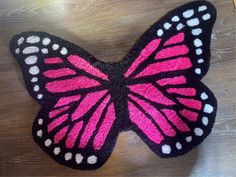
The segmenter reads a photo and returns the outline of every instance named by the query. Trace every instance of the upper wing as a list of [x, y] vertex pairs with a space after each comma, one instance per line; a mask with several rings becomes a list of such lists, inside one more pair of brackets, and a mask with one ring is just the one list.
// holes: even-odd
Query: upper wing
[[10, 45], [10, 49], [12, 53], [16, 58], [20, 65], [22, 70], [27, 88], [32, 97], [41, 104], [48, 104], [52, 102], [55, 103], [56, 100], [64, 96], [75, 95], [82, 93], [104, 89], [108, 79], [108, 75], [102, 72], [100, 68], [102, 64], [84, 50], [73, 44], [44, 32], [24, 32], [14, 36], [11, 41]]
[[154, 152], [163, 157], [171, 157], [186, 153], [203, 141], [210, 132], [212, 128], [216, 114], [217, 105], [216, 100], [213, 94], [200, 80], [206, 73], [209, 67], [210, 53], [210, 42], [212, 29], [216, 16], [215, 8], [209, 3], [204, 1], [197, 1], [186, 4], [167, 14], [164, 18], [154, 25], [142, 36], [123, 63], [127, 69], [124, 72], [129, 90], [128, 97], [128, 108], [130, 116], [130, 120], [134, 125], [132, 128], [146, 143]]
[[32, 97], [40, 103], [42, 107], [35, 120], [33, 126], [33, 135], [35, 140], [41, 147], [46, 152], [54, 159], [58, 162], [70, 167], [80, 169], [95, 169], [103, 165], [110, 155], [115, 144], [118, 133], [118, 130], [114, 128], [115, 124], [115, 115], [114, 104], [111, 99], [111, 95], [108, 86], [108, 75], [101, 70], [103, 63], [98, 61], [92, 56], [82, 49], [71, 43], [46, 33], [40, 32], [25, 32], [13, 37], [10, 46], [11, 51], [17, 59], [23, 72], [26, 85]]
[[210, 61], [210, 51], [211, 33], [216, 17], [216, 10], [209, 2], [203, 1], [195, 1], [197, 2], [192, 2], [178, 8], [170, 12], [162, 19], [156, 23], [140, 38], [126, 57], [123, 62], [124, 68], [127, 68], [124, 74], [127, 78], [139, 78], [149, 76], [164, 75], [167, 71], [170, 75], [170, 71], [173, 72], [181, 70], [181, 72], [191, 76], [191, 77], [199, 80], [208, 72]]

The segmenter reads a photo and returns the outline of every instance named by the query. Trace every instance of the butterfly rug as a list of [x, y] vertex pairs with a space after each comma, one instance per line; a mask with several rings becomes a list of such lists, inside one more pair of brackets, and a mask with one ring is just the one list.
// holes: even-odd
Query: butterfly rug
[[79, 46], [45, 32], [25, 32], [15, 35], [10, 42], [10, 49], [22, 69], [26, 86], [30, 95], [42, 106], [33, 124], [32, 133], [37, 144], [52, 158], [59, 163], [72, 168], [84, 170], [90, 170], [99, 168], [108, 160], [116, 143], [119, 133], [125, 131], [134, 131], [156, 155], [166, 158], [185, 154], [201, 143], [210, 133], [214, 123], [217, 109], [217, 101], [213, 94], [201, 81], [208, 71], [210, 63], [210, 47], [212, 30], [216, 17], [216, 10], [212, 4], [206, 1], [194, 1], [186, 4], [171, 11], [147, 30], [135, 44], [122, 61], [115, 63], [108, 63], [100, 61]]

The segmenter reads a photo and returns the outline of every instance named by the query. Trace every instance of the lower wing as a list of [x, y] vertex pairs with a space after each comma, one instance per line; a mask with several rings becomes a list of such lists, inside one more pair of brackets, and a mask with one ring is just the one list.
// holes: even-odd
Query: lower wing
[[216, 100], [213, 94], [204, 84], [199, 81], [194, 82], [194, 84], [187, 84], [183, 76], [177, 76], [179, 77], [162, 79], [152, 83], [137, 84], [129, 87], [130, 92], [128, 96], [129, 98], [128, 105], [131, 122], [134, 124], [133, 129], [153, 151], [162, 157], [171, 157], [185, 154], [203, 141], [211, 131], [215, 119], [217, 107]]
[[110, 94], [106, 90], [97, 92], [90, 93], [82, 97], [75, 103], [65, 105], [57, 106], [61, 102], [56, 103], [54, 107], [49, 109], [44, 107], [42, 107], [35, 120], [33, 126], [33, 135], [35, 140], [43, 150], [58, 162], [72, 168], [85, 170], [98, 168], [104, 164], [109, 157], [115, 144], [118, 133], [115, 128], [115, 116], [114, 105], [110, 98]]

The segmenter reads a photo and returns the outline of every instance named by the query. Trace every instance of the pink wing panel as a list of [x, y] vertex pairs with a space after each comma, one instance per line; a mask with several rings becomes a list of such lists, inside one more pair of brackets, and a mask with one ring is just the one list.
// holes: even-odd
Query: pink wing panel
[[61, 57], [56, 57], [54, 58], [45, 58], [44, 61], [45, 64], [58, 64], [63, 63], [63, 59], [59, 58]]
[[57, 109], [55, 109], [49, 112], [49, 117], [52, 118], [56, 117], [57, 115], [63, 112], [64, 112], [70, 108], [70, 106], [64, 106], [64, 107]]
[[186, 132], [190, 130], [188, 126], [177, 114], [175, 110], [167, 109], [163, 109], [160, 111], [164, 112], [164, 113], [166, 116], [173, 124], [177, 128], [181, 131], [184, 132]]
[[192, 64], [189, 58], [187, 57], [180, 57], [175, 59], [159, 62], [158, 62], [148, 65], [145, 69], [135, 76], [135, 78], [143, 77], [145, 76], [149, 76], [157, 74], [164, 72], [168, 72], [175, 71], [184, 70], [188, 69], [192, 67]]
[[163, 59], [167, 58], [174, 57], [182, 55], [186, 55], [189, 51], [189, 50], [186, 45], [178, 45], [180, 46], [175, 46], [167, 48], [161, 50], [156, 54], [155, 59]]
[[165, 105], [174, 105], [175, 103], [164, 95], [161, 91], [160, 91], [154, 86], [150, 83], [146, 83], [148, 84], [140, 84], [132, 85], [128, 86], [131, 91], [137, 93], [142, 96], [154, 102]]
[[90, 110], [108, 91], [106, 90], [102, 90], [104, 91], [94, 92], [90, 93], [85, 96], [72, 115], [72, 119], [73, 121], [78, 119], [80, 118]]
[[175, 130], [172, 127], [167, 121], [165, 118], [157, 109], [146, 102], [130, 94], [129, 93], [129, 98], [130, 98], [141, 106], [153, 119], [164, 133], [168, 136], [175, 136], [176, 134]]
[[68, 119], [68, 114], [64, 114], [58, 118], [54, 119], [49, 125], [48, 123], [48, 132], [52, 131], [53, 129], [60, 125]]
[[74, 96], [69, 96], [60, 98], [55, 105], [54, 108], [67, 105], [74, 102], [79, 101], [79, 99], [82, 97], [79, 95], [72, 95]]
[[58, 131], [54, 137], [54, 143], [56, 144], [60, 142], [65, 136], [69, 127], [70, 126], [67, 126], [63, 128], [59, 131]]
[[74, 75], [77, 73], [73, 70], [68, 68], [62, 68], [60, 69], [48, 70], [43, 73], [44, 76], [48, 78], [59, 78], [65, 76], [69, 76]]
[[56, 81], [48, 82], [45, 87], [49, 92], [56, 93], [61, 93], [75, 90], [80, 89], [89, 88], [98, 86], [102, 85], [97, 81], [84, 76], [78, 76], [70, 79]]
[[76, 123], [70, 131], [66, 139], [66, 147], [69, 148], [69, 149], [74, 147], [76, 139], [77, 139], [78, 135], [79, 135], [83, 125], [83, 121], [79, 121], [81, 122]]
[[157, 83], [157, 84], [161, 86], [172, 85], [186, 84], [187, 82], [185, 77], [183, 76], [176, 76], [178, 77], [167, 78], [161, 79], [155, 82]]
[[100, 127], [97, 134], [96, 135], [94, 139], [93, 145], [94, 149], [99, 150], [100, 150], [103, 145], [104, 144], [108, 134], [109, 133], [111, 128], [114, 123], [116, 117], [115, 116], [114, 104], [112, 103], [113, 104], [109, 105], [107, 112], [101, 126]]
[[169, 93], [173, 93], [186, 96], [195, 96], [196, 94], [196, 89], [194, 88], [171, 88], [167, 89], [168, 94]]
[[180, 111], [180, 114], [184, 116], [187, 120], [195, 122], [193, 121], [197, 121], [198, 117], [198, 113], [196, 112], [185, 109], [184, 109]]
[[139, 56], [137, 57], [129, 68], [124, 75], [127, 77], [135, 71], [139, 65], [143, 62], [157, 49], [159, 45], [161, 40], [159, 39], [155, 39], [153, 40], [145, 46], [145, 48], [141, 51]]
[[72, 64], [79, 69], [84, 71], [97, 77], [99, 77], [105, 80], [108, 80], [108, 76], [99, 70], [88, 62], [82, 58], [77, 55], [71, 55], [68, 57], [68, 61]]
[[180, 43], [184, 41], [184, 38], [185, 36], [183, 32], [181, 32], [176, 35], [167, 40], [164, 44], [164, 46], [166, 46], [175, 44]]
[[198, 100], [190, 98], [177, 98], [180, 102], [181, 103], [186, 106], [193, 109], [200, 110], [202, 109], [202, 102]]
[[129, 101], [128, 104], [130, 119], [149, 139], [158, 144], [162, 143], [161, 142], [164, 138], [161, 134], [159, 130], [157, 128], [151, 121], [149, 118], [147, 118], [145, 114], [136, 107], [133, 103]]
[[85, 148], [94, 132], [98, 123], [105, 108], [110, 99], [110, 96], [108, 95], [99, 106], [93, 114], [89, 120], [81, 137], [80, 141], [79, 148]]

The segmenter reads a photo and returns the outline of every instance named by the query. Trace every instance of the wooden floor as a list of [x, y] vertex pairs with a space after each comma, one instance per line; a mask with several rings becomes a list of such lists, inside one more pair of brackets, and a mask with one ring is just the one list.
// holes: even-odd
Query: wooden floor
[[95, 171], [81, 171], [68, 168], [56, 163], [37, 146], [31, 136], [31, 125], [39, 109], [39, 105], [35, 103], [26, 91], [21, 72], [18, 65], [11, 55], [8, 48], [9, 42], [13, 34], [28, 30], [46, 31], [78, 44], [103, 61], [117, 61], [121, 59], [144, 31], [169, 10], [188, 1], [184, 0], [102, 0], [98, 1], [92, 0], [77, 1], [55, 0], [42, 0], [38, 1], [26, 0], [0, 0], [0, 7], [0, 175], [7, 176], [100, 176], [159, 176], [228, 177], [236, 177], [236, 15], [232, 0], [211, 0], [218, 10], [218, 16], [212, 37], [212, 54], [211, 67], [208, 74], [203, 80], [216, 95], [219, 107], [216, 122], [211, 135], [198, 148], [183, 156], [172, 159], [162, 159], [158, 157], [132, 132], [123, 133], [119, 136], [117, 144], [111, 157], [103, 167]]

